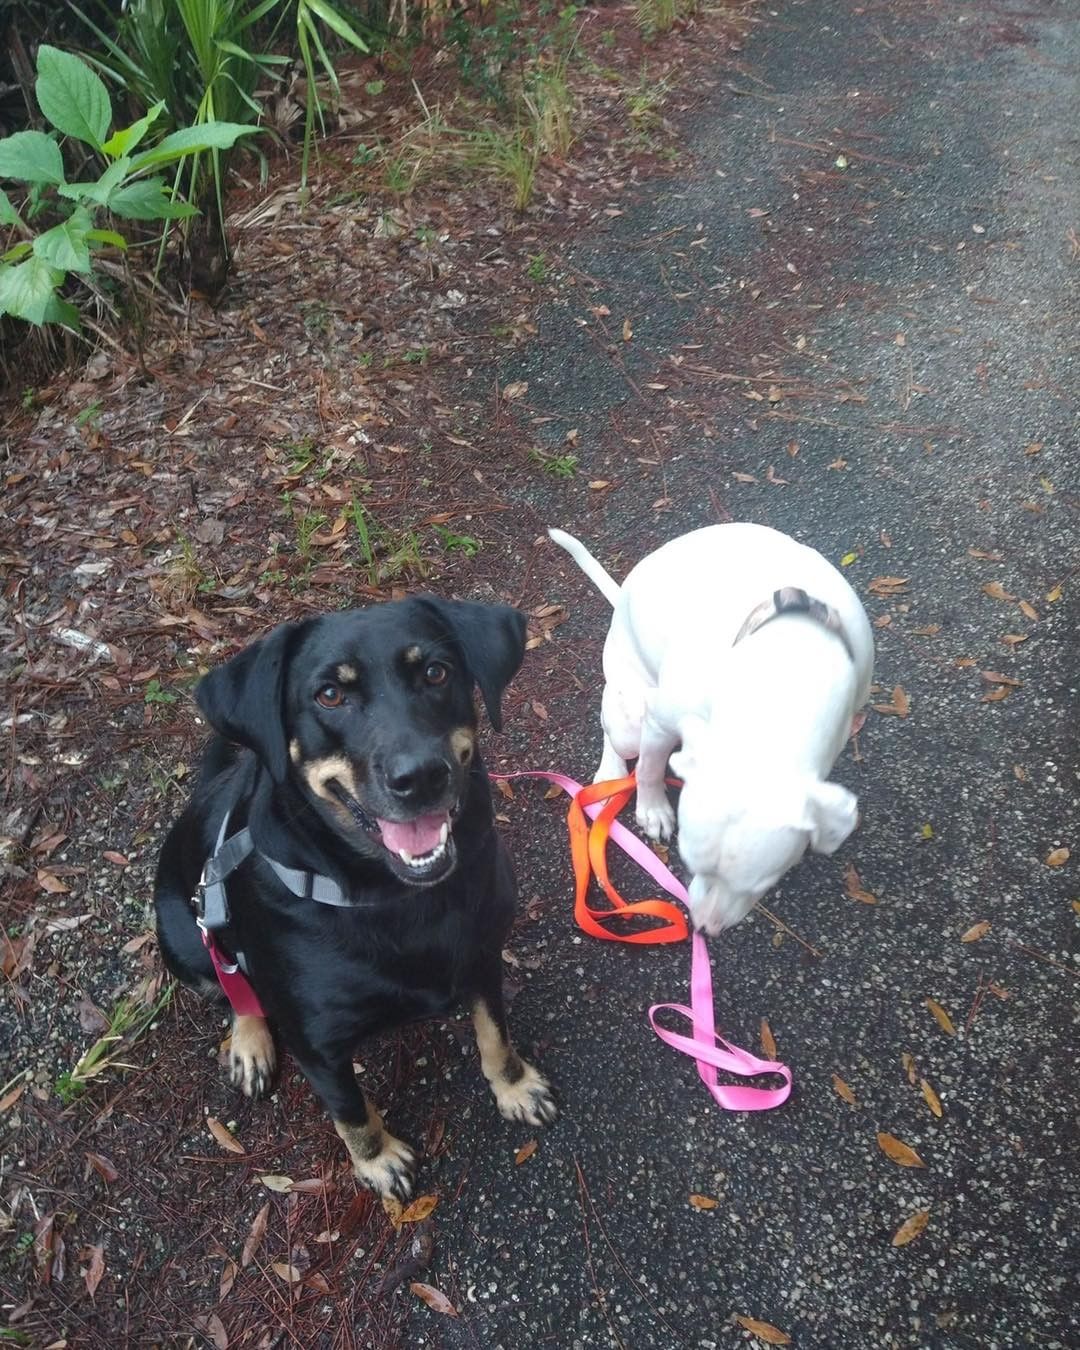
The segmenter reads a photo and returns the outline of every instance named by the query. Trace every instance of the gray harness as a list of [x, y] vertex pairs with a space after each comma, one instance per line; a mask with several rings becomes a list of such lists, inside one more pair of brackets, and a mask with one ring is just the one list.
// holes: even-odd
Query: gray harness
[[837, 636], [842, 643], [848, 656], [854, 664], [856, 657], [850, 640], [837, 610], [796, 587], [784, 587], [775, 591], [771, 599], [763, 602], [752, 610], [740, 628], [733, 642], [733, 646], [752, 634], [771, 621], [785, 614], [798, 613], [804, 614]]
[[[347, 898], [340, 885], [328, 876], [304, 869], [286, 867], [256, 848], [249, 829], [245, 827], [226, 838], [231, 813], [227, 811], [220, 828], [214, 850], [204, 866], [193, 899], [197, 925], [204, 933], [215, 934], [229, 925], [230, 915], [225, 882], [252, 855], [258, 855], [297, 898], [343, 908], [364, 908], [367, 902]], [[243, 954], [235, 952], [235, 967], [247, 972]]]

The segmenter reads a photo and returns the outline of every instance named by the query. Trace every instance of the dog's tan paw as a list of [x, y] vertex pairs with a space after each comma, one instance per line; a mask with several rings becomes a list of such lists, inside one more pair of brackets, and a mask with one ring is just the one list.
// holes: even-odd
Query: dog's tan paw
[[411, 1147], [385, 1130], [377, 1113], [369, 1104], [370, 1124], [358, 1128], [335, 1120], [335, 1128], [348, 1149], [356, 1179], [383, 1198], [391, 1197], [403, 1203], [410, 1198], [413, 1188], [413, 1178], [417, 1162], [416, 1154]]
[[494, 1080], [491, 1085], [499, 1111], [506, 1119], [540, 1126], [552, 1124], [558, 1113], [550, 1084], [536, 1068], [524, 1061], [520, 1061], [521, 1075], [512, 1083], [504, 1077]]
[[648, 796], [643, 799], [639, 788], [636, 806], [636, 821], [649, 838], [664, 840], [669, 839], [675, 828], [675, 812], [666, 796], [655, 798]]
[[231, 1083], [251, 1099], [258, 1099], [269, 1091], [276, 1069], [276, 1049], [267, 1021], [263, 1018], [251, 1016], [237, 1016], [234, 1020], [228, 1052], [228, 1072]]
[[382, 1197], [391, 1196], [404, 1203], [410, 1198], [413, 1188], [413, 1181], [417, 1160], [415, 1152], [409, 1145], [384, 1131], [381, 1150], [371, 1159], [354, 1162], [354, 1173], [358, 1180]]

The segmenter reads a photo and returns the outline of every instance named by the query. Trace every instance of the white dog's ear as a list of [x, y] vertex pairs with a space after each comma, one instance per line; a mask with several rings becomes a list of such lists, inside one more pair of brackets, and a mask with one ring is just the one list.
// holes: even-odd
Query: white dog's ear
[[854, 830], [858, 819], [857, 798], [849, 791], [840, 785], [825, 781], [811, 781], [806, 800], [807, 818], [803, 826], [810, 831], [810, 846], [816, 853], [833, 854]]

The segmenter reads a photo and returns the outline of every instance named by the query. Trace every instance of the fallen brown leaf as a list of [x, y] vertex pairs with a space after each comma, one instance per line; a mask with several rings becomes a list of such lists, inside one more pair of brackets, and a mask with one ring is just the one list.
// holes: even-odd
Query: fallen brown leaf
[[767, 1020], [762, 1017], [760, 1027], [760, 1038], [763, 1051], [766, 1058], [772, 1060], [777, 1060], [777, 1048], [773, 1034]]
[[243, 1245], [240, 1261], [241, 1268], [245, 1268], [250, 1265], [262, 1242], [266, 1231], [271, 1206], [271, 1202], [266, 1202], [261, 1208], [256, 1215]]
[[942, 1117], [943, 1111], [939, 1097], [933, 1088], [927, 1080], [924, 1078], [920, 1080], [920, 1088], [923, 1096], [929, 1108], [934, 1116], [938, 1118]]
[[1002, 685], [986, 692], [979, 701], [985, 703], [1003, 701], [1011, 694], [1012, 690], [1010, 686]]
[[791, 1344], [791, 1336], [767, 1322], [741, 1315], [735, 1315], [735, 1321], [741, 1326], [766, 1344], [782, 1346]]
[[83, 1260], [88, 1258], [89, 1263], [84, 1275], [85, 1286], [90, 1296], [93, 1300], [99, 1284], [105, 1272], [105, 1264], [103, 1246], [96, 1245], [85, 1249]]
[[977, 941], [983, 937], [991, 929], [991, 922], [986, 919], [975, 924], [963, 933], [960, 939], [962, 943], [971, 943]]
[[941, 625], [935, 623], [916, 628], [912, 630], [914, 635], [921, 636], [936, 636], [941, 630]]
[[538, 1140], [534, 1138], [528, 1141], [517, 1150], [515, 1154], [515, 1165], [521, 1165], [536, 1153], [538, 1146]]
[[1019, 601], [1019, 607], [1022, 613], [1030, 620], [1034, 622], [1038, 621], [1040, 617], [1035, 607], [1025, 600]]
[[444, 1315], [455, 1317], [459, 1315], [457, 1310], [451, 1302], [437, 1289], [430, 1285], [420, 1282], [411, 1282], [409, 1287], [411, 1291], [435, 1312]]
[[863, 888], [860, 876], [852, 863], [848, 863], [843, 872], [847, 893], [850, 897], [863, 903], [873, 905], [877, 903], [876, 897]]
[[217, 1350], [228, 1350], [229, 1340], [224, 1326], [216, 1313], [196, 1315], [192, 1320], [195, 1326], [212, 1341]]
[[837, 1075], [833, 1073], [832, 1078], [832, 1083], [835, 1091], [844, 1101], [853, 1106], [857, 1106], [858, 1102], [852, 1090], [846, 1082]]
[[909, 699], [902, 687], [898, 685], [894, 688], [891, 704], [872, 704], [874, 711], [884, 715], [893, 715], [903, 718], [908, 716], [910, 709]]
[[266, 1188], [278, 1193], [286, 1193], [290, 1191], [294, 1180], [288, 1176], [277, 1174], [260, 1174], [257, 1179]]
[[1060, 847], [1051, 851], [1047, 856], [1045, 860], [1045, 865], [1054, 868], [1062, 866], [1068, 861], [1071, 855], [1068, 847]]
[[917, 1082], [918, 1076], [913, 1058], [908, 1052], [903, 1052], [901, 1057], [903, 1066], [909, 1081], [913, 1086]]
[[1000, 582], [996, 581], [983, 584], [982, 592], [991, 598], [1011, 602], [1016, 600], [1016, 596], [1006, 591]]
[[302, 1278], [302, 1272], [294, 1265], [284, 1262], [272, 1262], [270, 1265], [272, 1270], [283, 1280], [291, 1284], [299, 1282]]
[[422, 1222], [433, 1213], [439, 1202], [439, 1197], [435, 1194], [428, 1194], [414, 1199], [400, 1215], [399, 1224]]
[[937, 1021], [943, 1031], [952, 1036], [956, 1034], [954, 1025], [950, 1017], [943, 1007], [933, 998], [926, 998], [925, 1005]]
[[1046, 603], [1057, 603], [1062, 597], [1062, 584], [1056, 584], [1045, 596]]
[[213, 1116], [207, 1116], [206, 1121], [207, 1128], [215, 1140], [223, 1150], [238, 1154], [244, 1154], [246, 1150], [229, 1129]]
[[879, 1146], [886, 1155], [900, 1166], [912, 1168], [924, 1168], [926, 1165], [914, 1150], [890, 1133], [884, 1132], [878, 1132], [877, 1139]]
[[868, 590], [873, 594], [884, 597], [893, 596], [905, 590], [909, 583], [909, 578], [893, 576], [880, 576], [871, 580], [868, 585]]
[[997, 562], [1004, 561], [1002, 555], [973, 547], [969, 547], [967, 551], [970, 556], [975, 559], [993, 561]]
[[118, 1180], [119, 1173], [109, 1159], [99, 1154], [87, 1151], [85, 1155], [88, 1165], [86, 1174], [88, 1177], [90, 1168], [98, 1172], [102, 1179], [109, 1183]]
[[714, 1198], [695, 1193], [691, 1193], [689, 1197], [689, 1202], [692, 1207], [701, 1211], [707, 1211], [712, 1210], [718, 1207], [719, 1201]]
[[900, 1227], [892, 1238], [892, 1246], [897, 1247], [906, 1245], [919, 1236], [927, 1226], [929, 1219], [929, 1211], [923, 1210], [912, 1214]]

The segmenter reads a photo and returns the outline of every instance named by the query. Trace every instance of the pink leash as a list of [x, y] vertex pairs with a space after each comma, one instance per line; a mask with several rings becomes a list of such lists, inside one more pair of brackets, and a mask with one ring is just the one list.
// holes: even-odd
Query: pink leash
[[[721, 1038], [716, 1031], [711, 968], [705, 936], [696, 930], [692, 934], [692, 954], [690, 984], [690, 1006], [670, 1003], [651, 1005], [648, 1016], [654, 1032], [664, 1043], [696, 1060], [698, 1074], [717, 1104], [725, 1110], [759, 1111], [777, 1108], [789, 1098], [793, 1081], [789, 1067], [777, 1061], [763, 1059]], [[689, 897], [683, 884], [645, 844], [616, 820], [611, 823], [610, 839], [666, 891], [689, 910]], [[575, 799], [583, 790], [583, 786], [570, 777], [553, 772], [527, 771], [490, 775], [494, 779], [534, 778], [552, 783]], [[767, 1088], [719, 1083], [717, 1069], [745, 1078], [774, 1073], [783, 1079], [783, 1086]], [[657, 1014], [670, 1011], [686, 1018], [693, 1029], [690, 1037], [658, 1024]], [[585, 814], [594, 819], [604, 807], [604, 801], [584, 805]]]

